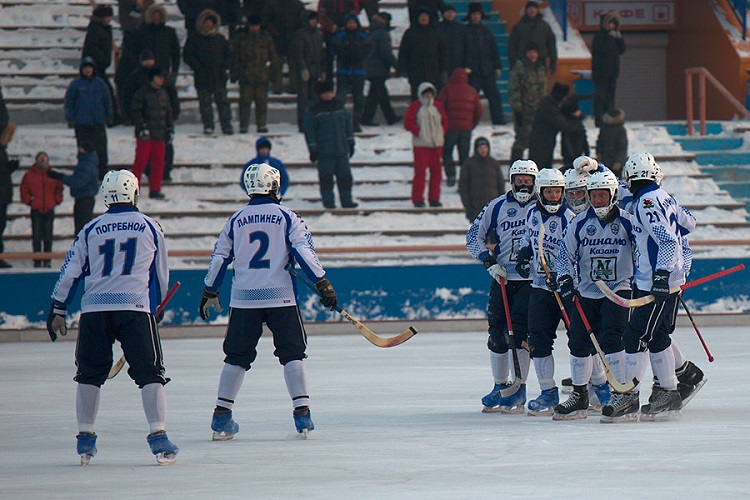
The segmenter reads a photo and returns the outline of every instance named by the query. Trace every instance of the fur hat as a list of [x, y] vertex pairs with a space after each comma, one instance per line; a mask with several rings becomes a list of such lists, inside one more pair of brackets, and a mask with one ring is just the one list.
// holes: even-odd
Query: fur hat
[[477, 12], [481, 12], [483, 20], [489, 19], [490, 16], [484, 12], [483, 13], [482, 6], [482, 2], [470, 2], [469, 4], [468, 11], [467, 15], [462, 19], [465, 21], [469, 21], [472, 13]]
[[570, 91], [570, 86], [566, 84], [562, 84], [557, 81], [553, 86], [550, 92], [551, 97], [558, 103], [561, 103], [568, 95]]
[[93, 16], [98, 18], [113, 17], [113, 10], [111, 6], [107, 5], [97, 5], [93, 11]]
[[325, 80], [323, 81], [319, 81], [316, 85], [315, 89], [317, 94], [320, 95], [327, 92], [333, 92], [334, 88], [333, 81], [329, 80]]

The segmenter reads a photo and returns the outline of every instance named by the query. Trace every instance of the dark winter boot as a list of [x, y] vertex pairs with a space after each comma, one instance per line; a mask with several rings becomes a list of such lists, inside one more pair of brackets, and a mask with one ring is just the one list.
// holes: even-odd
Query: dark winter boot
[[581, 386], [574, 386], [574, 390], [566, 401], [554, 407], [553, 420], [573, 420], [586, 419], [589, 403], [587, 385]]

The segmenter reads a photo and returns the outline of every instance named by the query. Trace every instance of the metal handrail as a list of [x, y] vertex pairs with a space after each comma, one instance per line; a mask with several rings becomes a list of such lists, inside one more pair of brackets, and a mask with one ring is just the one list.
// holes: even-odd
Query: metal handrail
[[719, 93], [747, 119], [750, 119], [750, 112], [719, 81], [704, 67], [685, 68], [686, 103], [687, 132], [689, 136], [693, 136], [693, 127], [694, 115], [693, 75], [698, 75], [698, 96], [700, 128], [700, 135], [706, 135], [706, 81], [709, 81]]

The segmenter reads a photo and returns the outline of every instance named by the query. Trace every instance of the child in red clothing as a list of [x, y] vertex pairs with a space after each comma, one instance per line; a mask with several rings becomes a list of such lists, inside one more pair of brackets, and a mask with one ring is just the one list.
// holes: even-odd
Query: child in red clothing
[[424, 194], [427, 168], [430, 174], [428, 198], [430, 207], [441, 207], [440, 198], [440, 191], [442, 176], [442, 170], [441, 159], [445, 132], [448, 126], [448, 119], [442, 104], [434, 101], [436, 90], [430, 82], [422, 82], [418, 88], [418, 100], [411, 102], [404, 119], [404, 128], [412, 133], [414, 156], [414, 176], [412, 186], [412, 202], [416, 208], [425, 207]]
[[[23, 176], [20, 188], [22, 202], [31, 207], [32, 234], [32, 246], [35, 253], [41, 252], [43, 242], [44, 252], [52, 252], [53, 228], [55, 215], [54, 208], [63, 201], [63, 183], [47, 175], [50, 169], [48, 154], [42, 151], [36, 155], [35, 162], [27, 173]], [[34, 260], [34, 267], [40, 267], [51, 268], [51, 259]]]

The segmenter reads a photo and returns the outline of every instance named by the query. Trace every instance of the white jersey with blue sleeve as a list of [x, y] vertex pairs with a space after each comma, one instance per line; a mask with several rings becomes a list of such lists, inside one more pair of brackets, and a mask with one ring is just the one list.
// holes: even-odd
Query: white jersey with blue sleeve
[[[529, 208], [526, 215], [525, 233], [520, 243], [520, 248], [531, 247], [533, 251], [530, 270], [532, 279], [532, 287], [544, 289], [550, 291], [544, 280], [545, 272], [540, 259], [540, 251], [544, 252], [545, 259], [550, 272], [557, 272], [557, 256], [562, 236], [566, 228], [575, 215], [565, 202], [557, 213], [550, 215], [542, 213], [536, 204]], [[539, 249], [538, 240], [541, 225], [544, 225], [545, 231], [542, 250]]]
[[630, 290], [630, 282], [633, 275], [633, 254], [632, 249], [635, 243], [633, 216], [623, 209], [615, 208], [620, 213], [610, 222], [606, 222], [596, 217], [593, 207], [575, 216], [564, 232], [557, 259], [557, 276], [568, 275], [573, 277], [580, 295], [585, 298], [598, 299], [604, 298], [604, 294], [595, 286], [595, 281], [603, 281], [612, 291]]
[[522, 206], [509, 192], [489, 202], [475, 219], [466, 235], [466, 246], [468, 251], [476, 260], [483, 261], [490, 253], [485, 244], [491, 240], [495, 242], [493, 251], [495, 259], [505, 269], [508, 281], [523, 281], [530, 280], [520, 277], [515, 268], [519, 244], [525, 230], [526, 216], [526, 210], [534, 203], [528, 202]]
[[635, 225], [642, 230], [636, 232], [636, 250], [634, 256], [636, 262], [635, 281], [639, 289], [648, 291], [651, 287], [653, 271], [664, 270], [670, 272], [669, 287], [674, 288], [685, 283], [686, 269], [684, 242], [684, 237], [695, 228], [695, 217], [677, 203], [674, 198], [654, 184], [643, 189], [634, 197], [633, 206]]
[[101, 311], [134, 311], [154, 313], [165, 296], [169, 285], [168, 257], [162, 229], [159, 223], [130, 206], [112, 205], [107, 212], [89, 222], [78, 234], [67, 255], [52, 295], [54, 301], [67, 305], [73, 300], [79, 281], [85, 280], [84, 292], [81, 302], [81, 313]]
[[259, 197], [251, 200], [248, 205], [231, 216], [224, 226], [214, 247], [207, 274], [204, 280], [206, 288], [211, 291], [217, 291], [220, 287], [229, 264], [233, 264], [232, 290], [230, 308], [251, 309], [297, 305], [295, 282], [285, 267], [296, 259], [303, 271], [311, 281], [316, 282], [324, 277], [325, 273], [315, 253], [311, 234], [302, 219], [292, 210], [270, 199]]

